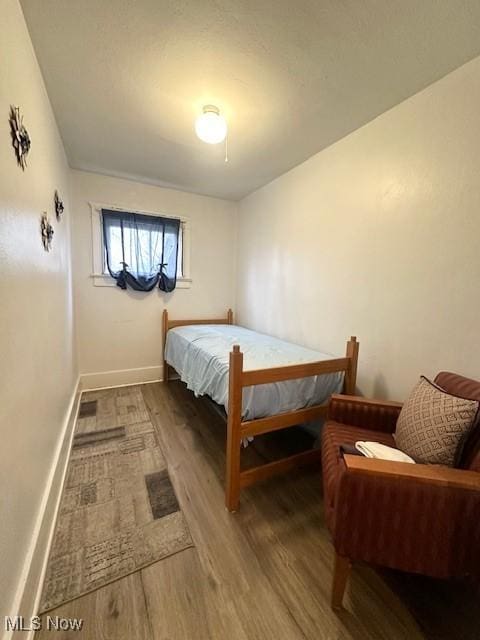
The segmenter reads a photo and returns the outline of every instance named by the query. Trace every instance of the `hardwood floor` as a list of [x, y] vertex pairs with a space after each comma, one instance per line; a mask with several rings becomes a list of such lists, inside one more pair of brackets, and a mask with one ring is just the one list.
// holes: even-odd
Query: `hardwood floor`
[[[462, 606], [457, 598], [449, 596], [456, 585], [434, 581], [434, 588], [421, 578], [386, 572], [379, 574], [369, 567], [354, 567], [345, 598], [345, 609], [336, 614], [329, 606], [333, 559], [332, 548], [324, 522], [321, 498], [321, 474], [317, 469], [297, 471], [243, 491], [239, 513], [229, 514], [224, 507], [223, 489], [225, 425], [206, 400], [197, 400], [177, 381], [167, 385], [153, 384], [136, 387], [143, 395], [152, 422], [156, 428], [178, 498], [188, 523], [195, 546], [50, 612], [50, 615], [84, 618], [82, 632], [55, 632], [55, 638], [81, 638], [87, 640], [212, 640], [228, 638], [232, 640], [356, 640], [387, 639], [472, 640], [479, 637], [480, 622], [475, 590], [462, 584]], [[258, 438], [241, 456], [252, 465], [291, 444], [291, 432]], [[36, 640], [53, 637], [45, 628], [36, 634]]]

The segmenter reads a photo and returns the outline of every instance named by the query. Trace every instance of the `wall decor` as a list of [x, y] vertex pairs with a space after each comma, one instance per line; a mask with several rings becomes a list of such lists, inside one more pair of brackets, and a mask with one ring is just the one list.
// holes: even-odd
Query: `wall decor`
[[23, 123], [23, 117], [20, 113], [19, 107], [11, 106], [9, 121], [11, 129], [12, 143], [14, 148], [18, 164], [24, 171], [27, 165], [26, 159], [30, 149], [31, 141], [28, 133]]
[[55, 190], [54, 198], [55, 210], [57, 221], [60, 221], [62, 215], [64, 211], [64, 204], [59, 195], [57, 190]]
[[42, 241], [45, 251], [50, 251], [53, 237], [54, 233], [54, 229], [48, 219], [47, 212], [43, 212], [41, 220], [41, 231]]

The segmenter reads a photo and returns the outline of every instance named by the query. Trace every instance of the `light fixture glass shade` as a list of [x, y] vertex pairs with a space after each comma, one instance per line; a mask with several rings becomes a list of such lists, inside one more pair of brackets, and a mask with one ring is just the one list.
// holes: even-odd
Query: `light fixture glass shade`
[[227, 132], [227, 124], [225, 119], [220, 114], [218, 108], [211, 105], [203, 107], [203, 113], [196, 119], [195, 126], [195, 130], [198, 137], [203, 141], [210, 144], [217, 144], [221, 142], [225, 139]]

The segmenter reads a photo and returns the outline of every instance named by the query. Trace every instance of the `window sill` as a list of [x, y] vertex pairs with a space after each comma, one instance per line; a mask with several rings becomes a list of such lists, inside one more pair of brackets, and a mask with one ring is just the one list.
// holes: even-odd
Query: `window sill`
[[[103, 287], [116, 287], [116, 283], [114, 279], [109, 275], [105, 274], [90, 274], [93, 281], [94, 286]], [[178, 278], [176, 286], [177, 289], [186, 289], [191, 288], [192, 282], [192, 278]]]

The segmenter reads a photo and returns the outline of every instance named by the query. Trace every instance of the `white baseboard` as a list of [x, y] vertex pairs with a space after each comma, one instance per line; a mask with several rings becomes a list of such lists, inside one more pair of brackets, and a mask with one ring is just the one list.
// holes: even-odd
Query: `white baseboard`
[[[80, 398], [80, 377], [78, 377], [66, 413], [60, 436], [42, 499], [34, 529], [30, 546], [26, 555], [12, 608], [13, 615], [22, 615], [27, 622], [37, 614], [46, 570], [49, 552], [53, 538], [54, 528], [66, 473]], [[34, 632], [5, 631], [3, 640], [10, 640], [14, 638], [21, 638], [25, 640], [33, 639]]]
[[163, 370], [163, 366], [151, 366], [147, 367], [91, 373], [82, 373], [80, 376], [80, 382], [82, 391], [145, 383], [152, 382], [156, 382], [162, 380]]

